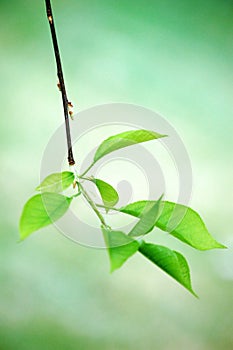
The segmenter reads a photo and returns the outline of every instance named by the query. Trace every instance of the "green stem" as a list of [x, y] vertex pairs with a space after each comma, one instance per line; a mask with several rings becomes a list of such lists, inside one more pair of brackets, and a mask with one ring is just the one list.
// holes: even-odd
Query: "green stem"
[[71, 197], [71, 198], [75, 198], [81, 195], [81, 191], [79, 191], [79, 192]]
[[115, 207], [110, 207], [103, 205], [95, 203], [96, 207], [103, 208], [108, 210], [112, 210], [115, 211], [120, 212], [120, 209], [114, 208]]
[[79, 176], [82, 177], [85, 175], [86, 175], [87, 172], [94, 166], [95, 162], [92, 162], [88, 168]]
[[81, 184], [79, 182], [79, 187], [84, 197], [92, 208], [98, 217], [102, 224], [105, 228], [108, 228], [108, 226], [105, 221], [102, 215], [97, 208], [96, 204], [94, 203], [89, 195]]
[[79, 180], [80, 179], [88, 181], [93, 182], [94, 178], [89, 177], [79, 176]]

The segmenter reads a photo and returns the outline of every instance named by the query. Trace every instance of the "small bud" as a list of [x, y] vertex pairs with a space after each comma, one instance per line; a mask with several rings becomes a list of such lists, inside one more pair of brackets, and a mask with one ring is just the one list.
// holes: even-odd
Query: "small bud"
[[48, 19], [51, 24], [53, 23], [53, 19], [51, 15], [47, 17], [49, 18]]
[[75, 180], [73, 183], [73, 188], [74, 190], [77, 184], [77, 182]]
[[59, 81], [57, 84], [57, 86], [59, 90], [60, 92], [61, 90], [61, 86]]
[[73, 104], [70, 102], [68, 102], [68, 112], [71, 119], [73, 120], [73, 114], [74, 116], [73, 109]]
[[72, 120], [74, 120], [73, 115], [75, 114], [71, 111], [69, 111], [69, 115]]

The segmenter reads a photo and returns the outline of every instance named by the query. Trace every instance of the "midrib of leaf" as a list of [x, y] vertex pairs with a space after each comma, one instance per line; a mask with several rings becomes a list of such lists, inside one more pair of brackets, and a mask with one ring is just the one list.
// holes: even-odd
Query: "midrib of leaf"
[[[62, 203], [52, 211], [50, 215], [49, 214], [47, 210], [46, 209], [46, 205], [45, 207], [44, 201], [42, 201], [43, 203], [44, 208], [46, 212], [51, 223], [55, 221], [53, 221], [51, 220], [51, 216], [58, 211], [58, 209], [62, 208], [65, 205], [62, 205]], [[64, 200], [68, 202], [66, 203], [70, 205], [70, 202], [71, 204], [73, 198], [71, 197], [65, 197], [64, 195]], [[44, 222], [45, 224], [47, 220], [44, 220]], [[44, 195], [46, 193], [45, 191]]]
[[[41, 186], [47, 177], [41, 182], [41, 184], [36, 187], [36, 191], [42, 191], [42, 193], [50, 192], [48, 191], [43, 192], [43, 188], [47, 188], [49, 189], [56, 186], [61, 185], [61, 191], [64, 190], [63, 187], [63, 183], [69, 179], [73, 178], [72, 179], [72, 182], [74, 178], [74, 174], [70, 172], [69, 176], [66, 177], [68, 178], [63, 179], [62, 176], [63, 173], [59, 173], [60, 175], [60, 180], [52, 182], [50, 184], [43, 187], [44, 186]], [[52, 173], [51, 175], [53, 175]], [[52, 191], [51, 193], [53, 193]], [[56, 193], [55, 191], [54, 193]]]

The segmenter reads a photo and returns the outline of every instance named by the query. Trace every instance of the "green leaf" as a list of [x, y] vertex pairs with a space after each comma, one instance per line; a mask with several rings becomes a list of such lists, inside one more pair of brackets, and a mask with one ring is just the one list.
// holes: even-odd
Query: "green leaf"
[[142, 242], [138, 250], [146, 257], [168, 274], [181, 284], [195, 296], [197, 296], [193, 290], [191, 284], [190, 272], [188, 264], [185, 258], [181, 254], [166, 247]]
[[161, 138], [166, 136], [168, 135], [162, 135], [153, 131], [147, 130], [142, 130], [134, 130], [121, 133], [110, 137], [101, 143], [96, 152], [94, 158], [94, 162], [98, 161], [99, 159], [108, 154], [119, 149], [136, 144], [141, 143], [155, 139]]
[[121, 267], [126, 260], [134, 254], [135, 254], [139, 247], [139, 243], [120, 231], [114, 231], [110, 229], [102, 227], [102, 230], [109, 255], [111, 268], [111, 272]]
[[73, 172], [72, 172], [64, 171], [66, 172], [59, 173], [55, 173], [51, 174], [45, 178], [41, 184], [36, 188], [37, 191], [44, 192], [54, 192], [59, 193], [68, 188], [74, 181], [74, 176]]
[[[194, 248], [201, 250], [208, 250], [216, 248], [226, 248], [225, 246], [217, 242], [211, 235], [208, 231], [203, 221], [197, 212], [190, 208], [183, 205], [165, 201], [162, 202], [163, 206], [163, 210], [161, 214], [155, 224], [159, 228], [164, 231], [168, 232], [175, 237]], [[155, 201], [140, 201], [128, 205], [120, 209], [120, 211], [136, 217], [140, 217], [146, 206], [148, 206], [148, 202], [152, 204], [157, 202]]]
[[37, 230], [51, 224], [56, 221], [63, 216], [68, 209], [71, 202], [73, 198], [66, 197], [62, 195], [48, 192], [49, 193], [38, 194], [29, 199], [25, 205], [20, 219], [20, 223], [19, 227], [20, 231], [20, 238], [23, 240], [32, 233]]
[[[104, 204], [107, 207], [114, 207], [119, 200], [119, 197], [117, 191], [109, 184], [99, 179], [93, 179], [92, 181], [94, 182], [98, 189]], [[106, 212], [108, 211], [106, 208]]]
[[161, 211], [161, 203], [162, 195], [159, 200], [154, 202], [148, 202], [141, 212], [140, 219], [138, 222], [129, 233], [129, 236], [133, 237], [137, 237], [148, 233], [153, 230], [153, 229]]

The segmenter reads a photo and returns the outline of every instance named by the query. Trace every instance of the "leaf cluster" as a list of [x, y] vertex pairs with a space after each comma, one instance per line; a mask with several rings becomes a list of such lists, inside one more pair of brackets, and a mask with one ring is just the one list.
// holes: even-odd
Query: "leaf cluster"
[[[93, 161], [83, 174], [77, 175], [70, 171], [49, 174], [36, 189], [39, 193], [28, 200], [23, 209], [19, 225], [21, 241], [34, 232], [53, 223], [58, 220], [66, 213], [74, 199], [80, 195], [83, 195], [99, 219], [101, 228], [109, 255], [111, 271], [118, 269], [133, 255], [138, 252], [173, 278], [193, 294], [196, 295], [192, 288], [189, 265], [182, 254], [167, 247], [145, 242], [145, 237], [152, 232], [155, 227], [167, 232], [172, 236], [195, 249], [202, 250], [208, 250], [216, 248], [226, 248], [212, 237], [198, 213], [187, 206], [163, 200], [163, 196], [153, 201], [144, 200], [132, 203], [120, 208], [116, 208], [119, 198], [118, 194], [111, 184], [91, 176], [85, 176], [95, 163], [108, 154], [119, 149], [148, 141], [159, 139], [166, 136], [149, 130], [131, 130], [110, 137], [102, 142], [95, 153]], [[108, 226], [99, 208], [104, 208], [107, 213], [112, 210], [135, 217], [137, 221], [133, 228], [128, 232], [117, 231]], [[94, 202], [84, 186], [85, 181], [90, 181], [97, 187], [103, 204]], [[73, 186], [75, 194], [71, 196], [64, 195], [64, 191]]]

